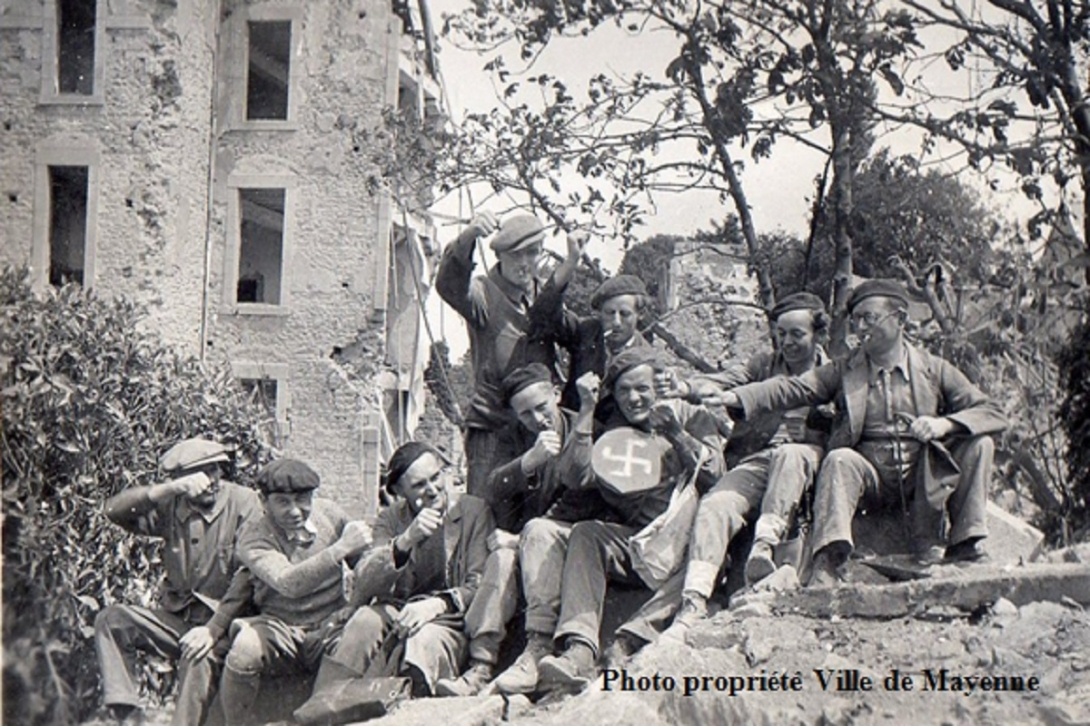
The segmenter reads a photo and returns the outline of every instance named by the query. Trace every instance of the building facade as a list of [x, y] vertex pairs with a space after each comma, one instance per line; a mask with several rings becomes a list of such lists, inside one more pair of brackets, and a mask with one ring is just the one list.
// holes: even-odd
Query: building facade
[[0, 195], [0, 263], [30, 264], [36, 286], [75, 280], [103, 295], [125, 295], [148, 308], [147, 322], [169, 342], [205, 359], [225, 359], [248, 390], [268, 406], [280, 450], [311, 462], [323, 477], [323, 491], [358, 516], [376, 509], [379, 462], [411, 432], [422, 401], [422, 368], [428, 357], [419, 322], [435, 250], [422, 200], [395, 200], [381, 168], [384, 108], [431, 118], [442, 116], [426, 5], [392, 5], [388, 0], [4, 0], [0, 3]]

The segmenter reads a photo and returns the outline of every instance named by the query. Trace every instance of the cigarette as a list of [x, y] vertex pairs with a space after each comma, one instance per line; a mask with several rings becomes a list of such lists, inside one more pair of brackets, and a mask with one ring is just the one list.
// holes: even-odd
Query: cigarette
[[424, 502], [423, 498], [417, 498], [415, 501], [415, 507], [417, 508], [421, 508]]

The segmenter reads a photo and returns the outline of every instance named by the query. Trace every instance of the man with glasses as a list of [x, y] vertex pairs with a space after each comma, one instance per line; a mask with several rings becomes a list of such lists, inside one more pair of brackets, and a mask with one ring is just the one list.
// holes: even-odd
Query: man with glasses
[[851, 522], [859, 505], [899, 509], [908, 528], [914, 550], [930, 561], [942, 542], [947, 543], [942, 557], [948, 562], [979, 561], [987, 558], [981, 542], [987, 535], [985, 512], [995, 444], [989, 435], [1002, 431], [1007, 423], [999, 408], [950, 363], [906, 342], [904, 330], [908, 317], [908, 293], [902, 285], [892, 280], [870, 280], [857, 287], [848, 300], [848, 312], [862, 345], [842, 360], [821, 366], [802, 375], [746, 385], [726, 393], [722, 399], [734, 417], [749, 418], [763, 412], [836, 401], [837, 408], [826, 455], [817, 477], [814, 510], [814, 571], [809, 585], [830, 586], [843, 578], [843, 567], [853, 547]]

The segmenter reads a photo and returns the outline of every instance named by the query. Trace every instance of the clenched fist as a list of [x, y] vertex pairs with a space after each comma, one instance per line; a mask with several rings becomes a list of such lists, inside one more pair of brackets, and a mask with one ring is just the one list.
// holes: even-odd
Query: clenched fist
[[550, 460], [558, 455], [562, 444], [560, 435], [554, 431], [548, 430], [539, 433], [533, 447], [522, 456], [521, 461], [522, 471], [527, 474], [536, 471]]
[[428, 538], [438, 530], [442, 523], [443, 516], [440, 511], [434, 508], [424, 508], [417, 514], [407, 530], [398, 538], [400, 549], [406, 552]]
[[339, 539], [344, 548], [349, 556], [357, 555], [370, 547], [373, 541], [372, 529], [368, 524], [362, 521], [351, 521], [346, 524]]
[[580, 404], [582, 408], [593, 408], [598, 399], [601, 382], [597, 374], [588, 371], [576, 380], [576, 386], [580, 399]]
[[471, 230], [475, 231], [474, 237], [483, 237], [488, 235], [495, 231], [499, 226], [498, 218], [494, 214], [487, 212], [481, 212], [474, 216], [469, 225], [467, 232]]

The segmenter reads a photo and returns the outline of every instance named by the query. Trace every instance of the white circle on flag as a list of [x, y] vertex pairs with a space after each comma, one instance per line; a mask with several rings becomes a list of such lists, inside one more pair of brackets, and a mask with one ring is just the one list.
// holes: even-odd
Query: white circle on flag
[[621, 427], [606, 432], [595, 443], [592, 454], [592, 467], [596, 475], [609, 487], [620, 494], [630, 494], [654, 488], [660, 484], [662, 473], [662, 456], [670, 447], [669, 443], [663, 438], [638, 429]]

